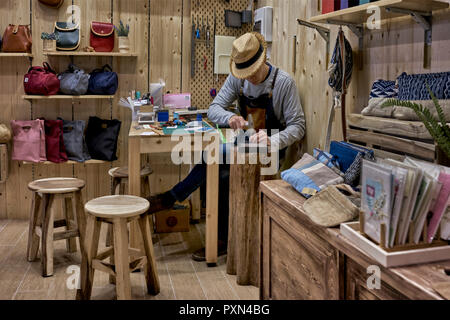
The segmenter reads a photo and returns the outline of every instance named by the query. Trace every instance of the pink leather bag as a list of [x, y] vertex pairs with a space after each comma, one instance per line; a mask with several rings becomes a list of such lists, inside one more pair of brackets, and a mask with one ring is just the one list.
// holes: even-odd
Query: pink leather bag
[[45, 129], [43, 120], [37, 120], [25, 121], [11, 120], [11, 127], [13, 134], [13, 143], [12, 160], [23, 161], [38, 163], [46, 160]]

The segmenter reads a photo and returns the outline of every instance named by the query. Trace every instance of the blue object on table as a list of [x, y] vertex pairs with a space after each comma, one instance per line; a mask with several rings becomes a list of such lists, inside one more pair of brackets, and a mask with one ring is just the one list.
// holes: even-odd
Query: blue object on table
[[157, 121], [160, 122], [168, 122], [169, 120], [169, 111], [158, 111], [157, 116]]
[[175, 112], [173, 116], [174, 118], [174, 120], [178, 120], [179, 118], [179, 114]]
[[202, 114], [198, 113], [200, 114], [197, 114], [197, 118], [196, 121], [202, 121]]
[[136, 96], [136, 100], [140, 100], [141, 98], [141, 92], [140, 91], [136, 91], [135, 98]]

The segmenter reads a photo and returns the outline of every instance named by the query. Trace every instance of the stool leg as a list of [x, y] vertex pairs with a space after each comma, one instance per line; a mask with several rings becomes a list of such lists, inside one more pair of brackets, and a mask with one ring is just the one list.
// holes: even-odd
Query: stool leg
[[113, 184], [112, 195], [116, 195], [117, 193], [117, 188], [120, 183], [120, 179], [116, 178], [113, 178]]
[[119, 188], [119, 195], [125, 195], [127, 194], [125, 186], [125, 183], [121, 182], [120, 181]]
[[[72, 199], [73, 198], [70, 197], [62, 199], [62, 204], [64, 216], [66, 220], [66, 230], [71, 230], [76, 229], [76, 227], [74, 215], [74, 209], [76, 209], [72, 207]], [[76, 238], [70, 238], [66, 240], [66, 244], [67, 252], [69, 253], [73, 253], [77, 252], [77, 249]]]
[[127, 223], [125, 219], [114, 219], [113, 224], [115, 260], [116, 284], [117, 300], [131, 300], [131, 286], [130, 279], [129, 258], [128, 249], [129, 245], [127, 227]]
[[40, 206], [41, 202], [41, 197], [35, 192], [33, 192], [32, 202], [30, 216], [30, 220], [28, 240], [27, 255], [27, 260], [30, 262], [35, 261], [38, 253], [39, 247], [39, 242], [40, 238], [36, 233], [36, 228], [38, 224], [40, 214], [39, 213]]
[[99, 237], [100, 239], [101, 222], [94, 217], [89, 215], [87, 219], [86, 232], [86, 236], [84, 244], [82, 250], [82, 261], [80, 271], [80, 290], [77, 291], [77, 300], [90, 300], [91, 297], [95, 271], [92, 266], [92, 261], [97, 255], [98, 251]]
[[[111, 224], [107, 224], [107, 229], [106, 246], [109, 247], [113, 246], [113, 225]], [[115, 284], [115, 276], [111, 275], [109, 275], [109, 283], [111, 284]], [[110, 257], [110, 263], [113, 264], [114, 264], [114, 250]]]
[[54, 219], [53, 202], [54, 204], [54, 195], [43, 194], [43, 201], [41, 213], [42, 215], [42, 239], [41, 237], [42, 245], [41, 243], [42, 251], [42, 273], [44, 277], [48, 277], [53, 275], [53, 241]]
[[139, 223], [143, 239], [144, 247], [145, 254], [147, 258], [147, 262], [145, 272], [148, 293], [155, 295], [159, 294], [160, 290], [159, 278], [158, 278], [155, 260], [154, 259], [154, 253], [152, 240], [151, 235], [149, 219], [148, 215], [142, 215], [139, 219]]

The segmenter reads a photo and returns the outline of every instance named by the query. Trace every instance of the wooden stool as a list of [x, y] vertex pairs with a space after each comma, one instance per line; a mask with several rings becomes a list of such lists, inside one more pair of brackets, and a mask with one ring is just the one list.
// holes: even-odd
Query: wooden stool
[[[117, 194], [122, 195], [124, 195], [128, 193], [125, 187], [128, 182], [128, 167], [118, 167], [109, 170], [108, 174], [112, 177], [113, 181], [113, 192], [112, 190], [113, 195]], [[142, 196], [145, 197], [150, 196], [151, 191], [150, 186], [149, 176], [154, 172], [148, 164], [143, 168], [142, 168], [140, 173], [141, 179], [141, 184]], [[119, 192], [117, 193], [117, 187], [119, 187]]]
[[[159, 293], [160, 289], [154, 257], [153, 247], [147, 211], [150, 205], [146, 199], [133, 196], [116, 195], [99, 198], [88, 202], [85, 206], [88, 221], [86, 230], [87, 240], [81, 268], [81, 288], [77, 294], [77, 299], [89, 300], [91, 296], [95, 269], [105, 272], [115, 277], [117, 297], [120, 300], [127, 300], [131, 299], [130, 273], [146, 265], [145, 272], [148, 293], [155, 295]], [[138, 220], [143, 240], [144, 253], [137, 249], [129, 248], [128, 230], [127, 223]], [[98, 254], [98, 246], [101, 226], [102, 222], [113, 225], [113, 245]], [[102, 261], [110, 257], [114, 252], [114, 264]], [[130, 257], [135, 258], [130, 263]]]
[[[53, 241], [67, 239], [67, 249], [69, 253], [77, 252], [76, 237], [80, 237], [80, 248], [82, 248], [83, 236], [85, 221], [81, 191], [86, 184], [83, 180], [72, 178], [50, 178], [34, 181], [28, 184], [28, 188], [33, 192], [30, 218], [27, 254], [27, 258], [30, 262], [35, 261], [38, 253], [40, 239], [41, 241], [42, 273], [44, 277], [53, 276]], [[54, 202], [57, 198], [62, 201], [62, 207], [65, 219], [54, 221]], [[66, 227], [66, 231], [62, 232], [54, 233], [54, 228]]]

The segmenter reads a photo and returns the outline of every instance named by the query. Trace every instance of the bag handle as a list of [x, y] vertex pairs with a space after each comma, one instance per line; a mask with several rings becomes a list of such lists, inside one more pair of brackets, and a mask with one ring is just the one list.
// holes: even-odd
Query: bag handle
[[45, 70], [54, 74], [56, 74], [56, 73], [50, 66], [47, 62], [44, 62], [43, 65]]
[[111, 72], [113, 71], [112, 67], [108, 64], [107, 64], [103, 66], [102, 69], [104, 71], [109, 69], [110, 73]]

